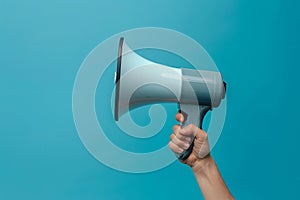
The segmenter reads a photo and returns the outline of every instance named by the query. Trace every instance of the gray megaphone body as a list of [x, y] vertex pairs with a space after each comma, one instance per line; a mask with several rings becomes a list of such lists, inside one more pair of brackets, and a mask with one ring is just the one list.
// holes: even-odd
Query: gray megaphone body
[[[117, 122], [120, 116], [131, 109], [148, 104], [166, 102], [173, 102], [179, 104], [181, 112], [185, 117], [185, 121], [182, 123], [182, 127], [192, 124], [198, 127], [202, 128], [202, 122], [205, 115], [209, 110], [219, 106], [221, 100], [225, 97], [226, 85], [223, 81], [220, 73], [211, 71], [197, 70], [182, 68], [175, 68], [152, 62], [138, 55], [124, 43], [124, 38], [121, 37], [119, 43], [117, 66], [117, 71], [115, 75], [115, 79], [116, 87], [114, 117]], [[192, 137], [190, 147], [177, 158], [184, 160], [189, 156], [192, 151], [194, 142]]]

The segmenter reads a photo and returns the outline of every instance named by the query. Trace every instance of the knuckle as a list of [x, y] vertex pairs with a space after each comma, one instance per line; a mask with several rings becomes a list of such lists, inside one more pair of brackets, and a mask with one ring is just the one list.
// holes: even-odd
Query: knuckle
[[174, 138], [174, 143], [179, 147], [182, 149], [187, 149], [189, 147], [189, 143], [187, 142], [185, 141], [187, 140], [181, 139], [176, 138], [176, 141]]
[[177, 145], [175, 144], [171, 141], [168, 143], [168, 145], [172, 152], [173, 151], [175, 153], [182, 153], [183, 151], [183, 149]]
[[177, 134], [176, 133], [176, 137], [178, 140], [182, 140], [183, 136], [180, 132]]
[[185, 127], [183, 132], [182, 133], [183, 135], [188, 136], [195, 136], [196, 132], [197, 134], [198, 127], [194, 126], [196, 125], [190, 124], [186, 127]]
[[208, 138], [208, 134], [204, 131], [200, 129], [199, 134], [200, 132], [201, 137], [205, 140], [209, 139]]
[[168, 144], [169, 147], [172, 151], [173, 149], [173, 144], [171, 140]]
[[202, 130], [198, 129], [200, 130], [198, 131], [196, 136], [199, 140], [199, 141], [203, 142], [207, 142], [208, 140], [208, 134]]

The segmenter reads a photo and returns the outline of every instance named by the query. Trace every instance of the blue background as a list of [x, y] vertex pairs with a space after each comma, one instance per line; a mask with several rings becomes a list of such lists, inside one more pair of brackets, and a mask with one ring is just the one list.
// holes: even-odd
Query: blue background
[[[299, 76], [299, 40], [300, 30], [299, 1], [289, 0], [260, 1], [256, 0], [242, 1], [233, 0], [223, 1], [186, 1], [179, 3], [172, 1], [82, 1], [50, 0], [44, 1], [30, 0], [26, 1], [0, 0], [0, 177], [0, 199], [183, 199], [199, 199], [201, 195], [191, 170], [177, 162], [162, 170], [145, 174], [127, 174], [113, 170], [101, 164], [88, 153], [80, 141], [73, 122], [72, 111], [72, 90], [77, 71], [86, 55], [98, 44], [113, 34], [136, 27], [153, 26], [175, 29], [193, 38], [204, 46], [216, 63], [228, 84], [228, 109], [225, 127], [219, 140], [212, 153], [228, 186], [237, 199], [299, 199], [300, 167], [298, 140], [300, 127], [299, 116], [300, 111]], [[170, 129], [174, 121], [167, 124]], [[168, 140], [168, 132], [164, 139]], [[170, 112], [176, 113], [171, 107]]]

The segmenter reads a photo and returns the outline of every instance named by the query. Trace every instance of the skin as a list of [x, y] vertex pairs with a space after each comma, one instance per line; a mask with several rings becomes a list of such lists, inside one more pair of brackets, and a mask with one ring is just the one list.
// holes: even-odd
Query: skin
[[[190, 166], [196, 178], [198, 184], [203, 195], [205, 200], [220, 200], [218, 199], [226, 200], [230, 200], [234, 199], [227, 187], [213, 159], [210, 154], [210, 150], [207, 133], [194, 125], [191, 124], [186, 127], [182, 129], [180, 125], [173, 126], [173, 132], [170, 137], [169, 148], [176, 154], [180, 154], [189, 147], [193, 137], [195, 137], [194, 146], [193, 150], [189, 157], [185, 160], [181, 162]], [[184, 121], [184, 116], [178, 112], [176, 115], [176, 120], [181, 123]]]

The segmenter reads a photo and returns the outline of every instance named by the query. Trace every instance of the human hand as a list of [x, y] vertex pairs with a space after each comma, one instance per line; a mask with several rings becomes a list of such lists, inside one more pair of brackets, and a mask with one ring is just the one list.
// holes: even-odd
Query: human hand
[[[230, 200], [234, 199], [226, 185], [213, 159], [210, 155], [210, 149], [208, 141], [208, 137], [207, 133], [194, 125], [191, 124], [183, 128], [179, 125], [173, 125], [173, 132], [170, 137], [169, 147], [175, 154], [180, 155], [189, 147], [194, 137], [194, 144], [192, 152], [186, 160], [179, 160], [182, 162], [190, 166], [194, 173], [199, 186], [202, 192], [203, 196], [205, 200], [224, 199]], [[184, 116], [180, 113], [176, 113], [176, 120], [182, 123], [184, 120]]]
[[[173, 128], [173, 132], [170, 137], [171, 141], [169, 142], [169, 146], [172, 151], [176, 154], [179, 155], [187, 149], [188, 149], [193, 139], [194, 138], [195, 138], [194, 142], [194, 146], [192, 152], [189, 157], [185, 160], [180, 161], [190, 166], [193, 170], [196, 168], [200, 168], [207, 162], [205, 161], [210, 159], [210, 148], [209, 146], [207, 133], [199, 128], [192, 124], [191, 124], [182, 129], [180, 125], [174, 125]], [[176, 119], [177, 121], [182, 123], [184, 121], [184, 117], [181, 113], [177, 113], [176, 115]]]

